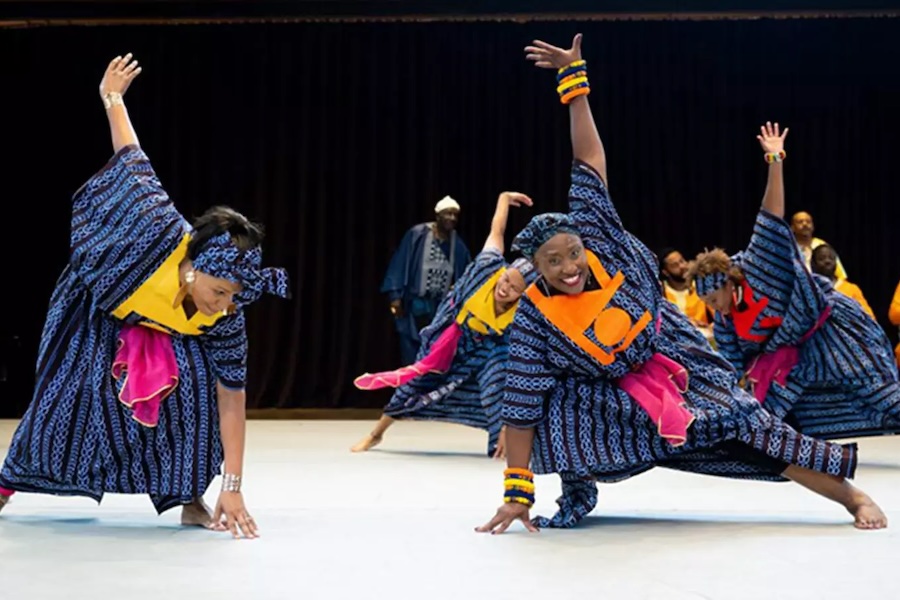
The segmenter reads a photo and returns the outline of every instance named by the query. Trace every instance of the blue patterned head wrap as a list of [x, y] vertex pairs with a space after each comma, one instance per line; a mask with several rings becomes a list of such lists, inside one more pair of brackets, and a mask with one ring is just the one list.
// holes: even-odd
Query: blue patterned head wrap
[[225, 279], [241, 285], [243, 289], [235, 295], [235, 303], [239, 305], [248, 305], [255, 301], [264, 293], [272, 294], [284, 298], [290, 298], [289, 282], [286, 270], [279, 268], [261, 268], [262, 254], [259, 245], [243, 252], [236, 246], [228, 232], [223, 232], [209, 239], [193, 262], [194, 269], [214, 277]]
[[696, 277], [695, 280], [696, 290], [699, 297], [716, 291], [725, 285], [727, 278], [726, 272], [718, 272], [710, 274]]
[[[694, 279], [697, 295], [702, 296], [714, 292], [723, 287], [728, 280], [728, 276], [727, 272], [719, 272], [701, 276], [697, 275]], [[744, 252], [739, 252], [729, 257], [731, 266], [740, 268], [743, 263]]]
[[529, 261], [533, 259], [536, 252], [544, 243], [557, 234], [564, 233], [580, 235], [580, 233], [569, 215], [565, 213], [545, 213], [533, 217], [529, 223], [514, 239], [511, 249], [522, 253]]
[[519, 271], [524, 278], [526, 286], [530, 285], [538, 276], [533, 264], [528, 260], [524, 258], [518, 258], [511, 263], [509, 267]]

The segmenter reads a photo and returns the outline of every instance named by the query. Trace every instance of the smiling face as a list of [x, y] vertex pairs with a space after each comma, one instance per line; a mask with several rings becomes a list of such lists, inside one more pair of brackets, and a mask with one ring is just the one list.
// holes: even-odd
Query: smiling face
[[578, 294], [583, 291], [589, 274], [589, 267], [585, 250], [580, 237], [576, 235], [567, 233], [559, 233], [547, 240], [535, 253], [535, 265], [538, 271], [547, 283], [554, 288], [566, 294]]
[[509, 268], [501, 275], [496, 284], [494, 290], [494, 298], [497, 303], [501, 305], [507, 305], [516, 302], [524, 292], [525, 288], [525, 280], [520, 271], [514, 268]]
[[228, 309], [233, 303], [235, 294], [241, 291], [242, 287], [238, 284], [223, 278], [217, 278], [198, 271], [194, 271], [195, 278], [191, 285], [189, 294], [198, 311], [208, 316], [212, 316]]

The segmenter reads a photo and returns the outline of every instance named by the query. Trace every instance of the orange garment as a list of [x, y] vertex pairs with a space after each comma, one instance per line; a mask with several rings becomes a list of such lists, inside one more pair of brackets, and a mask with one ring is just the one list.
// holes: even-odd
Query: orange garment
[[[888, 316], [891, 323], [896, 326], [900, 326], [900, 284], [898, 284], [891, 303]], [[895, 355], [898, 365], [900, 365], [900, 344], [899, 342], [895, 349]]]
[[857, 301], [868, 315], [875, 319], [874, 313], [865, 298], [859, 287], [845, 279], [836, 281], [834, 287], [837, 291]]
[[706, 306], [699, 297], [693, 282], [689, 289], [682, 292], [675, 290], [668, 285], [668, 283], [664, 283], [664, 290], [666, 299], [676, 305], [680, 311], [694, 321], [694, 322], [703, 326], [708, 326], [710, 321]]
[[[589, 250], [585, 250], [588, 264], [595, 279], [601, 286], [598, 290], [586, 291], [572, 295], [567, 294], [544, 296], [533, 283], [525, 292], [541, 313], [573, 342], [604, 366], [612, 365], [618, 353], [625, 351], [652, 320], [652, 314], [647, 310], [635, 323], [626, 311], [608, 305], [613, 296], [626, 279], [621, 271], [610, 277], [597, 256]], [[606, 351], [583, 333], [592, 325], [598, 342], [612, 350]]]

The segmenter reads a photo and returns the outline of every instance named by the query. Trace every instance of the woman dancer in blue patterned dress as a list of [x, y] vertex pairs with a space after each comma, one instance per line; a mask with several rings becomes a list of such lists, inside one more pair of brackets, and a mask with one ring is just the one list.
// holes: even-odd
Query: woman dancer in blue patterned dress
[[519, 259], [509, 265], [504, 258], [504, 238], [510, 206], [533, 205], [529, 196], [515, 192], [504, 192], [499, 196], [489, 235], [483, 248], [442, 302], [431, 324], [419, 333], [422, 340], [417, 362], [394, 371], [361, 375], [354, 383], [361, 389], [374, 389], [391, 386], [397, 389], [373, 431], [350, 449], [355, 452], [366, 451], [380, 443], [387, 428], [397, 419], [428, 420], [454, 423], [488, 430], [488, 456], [504, 457], [504, 437], [500, 420], [500, 406], [508, 347], [507, 327], [511, 323], [519, 298], [527, 285], [534, 277], [534, 269], [527, 260]]
[[[288, 297], [287, 276], [281, 269], [260, 269], [262, 231], [237, 212], [224, 207], [212, 208], [191, 226], [174, 207], [139, 144], [121, 97], [141, 70], [130, 54], [112, 60], [99, 87], [111, 129], [114, 157], [76, 193], [73, 200], [69, 262], [56, 284], [41, 339], [33, 400], [16, 431], [0, 474], [0, 509], [14, 492], [86, 496], [100, 502], [105, 493], [148, 494], [158, 513], [182, 505], [182, 523], [256, 537], [258, 527], [245, 508], [240, 489], [245, 438], [245, 392], [247, 341], [243, 308], [267, 292]], [[213, 513], [201, 499], [224, 463], [223, 486]]]
[[[758, 214], [748, 249], [731, 257], [719, 248], [699, 254], [693, 269], [698, 292], [705, 303], [716, 311], [714, 333], [719, 351], [743, 375], [743, 379], [762, 406], [807, 435], [830, 439], [866, 436], [900, 432], [900, 382], [891, 344], [879, 324], [867, 315], [857, 302], [834, 289], [829, 279], [809, 273], [784, 214], [784, 197], [782, 193], [771, 195]], [[781, 191], [785, 135], [777, 124], [764, 126], [759, 137], [769, 164], [769, 184]]]
[[[510, 332], [510, 361], [502, 411], [507, 440], [504, 505], [479, 531], [503, 532], [517, 518], [532, 532], [538, 527], [572, 527], [591, 511], [597, 503], [597, 481], [617, 482], [659, 466], [718, 476], [776, 481], [793, 480], [843, 505], [854, 516], [857, 528], [882, 528], [887, 519], [871, 499], [848, 482], [856, 468], [857, 448], [804, 437], [765, 410], [738, 385], [737, 374], [675, 306], [660, 297], [657, 260], [645, 245], [625, 230], [607, 192], [606, 157], [587, 101], [587, 66], [581, 58], [581, 34], [567, 51], [537, 40], [525, 50], [538, 67], [556, 69], [562, 103], [569, 105], [574, 162], [569, 197], [569, 212], [538, 215], [516, 238], [513, 246], [532, 258], [541, 278], [524, 293]], [[534, 499], [534, 474], [560, 473], [563, 491], [556, 516], [528, 518]]]

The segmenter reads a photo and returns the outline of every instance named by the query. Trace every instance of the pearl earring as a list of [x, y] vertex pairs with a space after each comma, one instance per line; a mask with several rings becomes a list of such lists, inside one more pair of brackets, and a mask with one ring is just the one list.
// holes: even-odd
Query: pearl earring
[[193, 270], [192, 270], [185, 272], [185, 281], [188, 285], [194, 283], [195, 279], [195, 274]]

